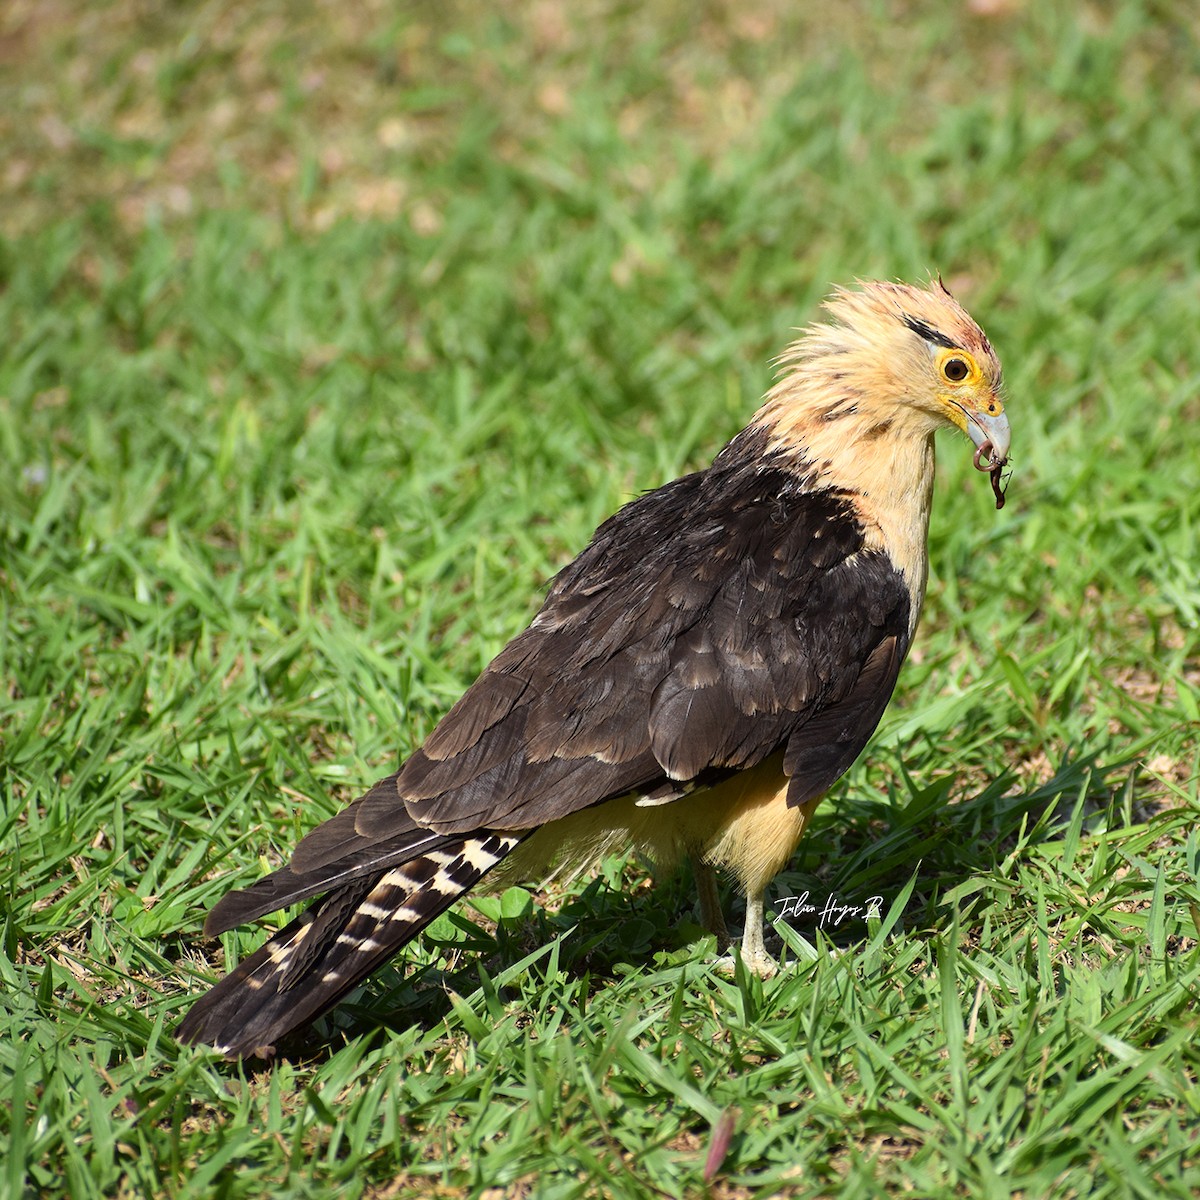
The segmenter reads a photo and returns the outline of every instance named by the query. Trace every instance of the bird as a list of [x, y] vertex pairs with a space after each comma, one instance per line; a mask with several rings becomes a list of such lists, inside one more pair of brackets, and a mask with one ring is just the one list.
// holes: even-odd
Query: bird
[[833, 290], [815, 319], [777, 360], [778, 378], [747, 425], [705, 467], [636, 497], [601, 524], [582, 553], [557, 574], [530, 625], [509, 642], [400, 767], [298, 842], [286, 866], [217, 902], [203, 928], [211, 937], [298, 902], [314, 902], [194, 1003], [176, 1031], [179, 1042], [210, 1045], [228, 1057], [270, 1057], [280, 1039], [314, 1021], [502, 862], [526, 877], [565, 862], [577, 870], [625, 846], [666, 864], [692, 859], [704, 924], [725, 937], [716, 876], [732, 877], [747, 899], [740, 956], [759, 975], [775, 970], [763, 934], [764, 890], [793, 854], [817, 805], [863, 750], [888, 704], [917, 625], [928, 579], [927, 539], [935, 470], [934, 433], [955, 426], [973, 441], [975, 466], [990, 473], [999, 508], [1010, 442], [1000, 362], [988, 338], [937, 276], [924, 284], [864, 281]]

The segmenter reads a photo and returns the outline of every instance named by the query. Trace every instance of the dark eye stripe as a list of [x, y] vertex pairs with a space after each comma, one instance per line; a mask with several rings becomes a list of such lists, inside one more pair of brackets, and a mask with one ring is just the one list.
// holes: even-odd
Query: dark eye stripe
[[945, 335], [924, 321], [910, 315], [904, 314], [901, 319], [909, 329], [928, 342], [946, 349], [955, 349], [955, 343]]

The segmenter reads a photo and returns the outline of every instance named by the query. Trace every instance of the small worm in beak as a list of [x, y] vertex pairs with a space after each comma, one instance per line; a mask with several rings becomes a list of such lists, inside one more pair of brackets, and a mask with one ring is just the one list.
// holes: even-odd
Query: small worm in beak
[[1001, 486], [1002, 471], [1007, 462], [1007, 458], [996, 460], [992, 458], [993, 445], [990, 439], [981, 443], [974, 452], [974, 466], [979, 471], [989, 473], [992, 487], [996, 500], [996, 510], [1002, 509], [1005, 503], [1005, 493]]

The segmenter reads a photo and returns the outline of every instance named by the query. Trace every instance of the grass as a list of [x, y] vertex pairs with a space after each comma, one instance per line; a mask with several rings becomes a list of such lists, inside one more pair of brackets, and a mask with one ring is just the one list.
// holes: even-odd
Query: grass
[[[787, 5], [540, 3], [507, 18], [469, 6], [75, 5], [13, 5], [0, 20], [0, 329], [0, 934], [0, 1191], [16, 1196], [847, 1196], [1193, 1196], [1199, 1187], [1200, 803], [1200, 622], [1200, 99], [1195, 16], [1185, 4], [841, 6], [827, 14]], [[201, 940], [204, 909], [279, 861], [296, 839], [406, 754], [536, 606], [546, 581], [620, 502], [708, 459], [754, 409], [775, 354], [831, 284], [858, 276], [917, 277], [936, 267], [985, 325], [1005, 360], [1015, 459], [1008, 506], [998, 515], [961, 439], [941, 443], [929, 597], [917, 645], [873, 746], [836, 790], [774, 895], [881, 905], [869, 920], [777, 919], [787, 967], [774, 981], [722, 977], [690, 915], [690, 885], [618, 860], [538, 906], [524, 889], [459, 907], [326, 1022], [302, 1054], [265, 1069], [222, 1064], [172, 1042], [171, 1028], [224, 962], [258, 944], [261, 930]]]

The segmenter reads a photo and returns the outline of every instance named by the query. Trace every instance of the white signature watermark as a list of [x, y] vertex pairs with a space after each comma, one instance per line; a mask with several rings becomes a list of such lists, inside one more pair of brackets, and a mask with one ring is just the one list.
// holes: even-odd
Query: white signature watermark
[[778, 915], [786, 919], [816, 915], [818, 926], [824, 928], [830, 925], [837, 928], [846, 918], [866, 920], [882, 918], [883, 896], [872, 896], [857, 904], [845, 904], [832, 894], [827, 897], [822, 905], [810, 900], [810, 893], [806, 891], [800, 896], [780, 898], [776, 903]]

